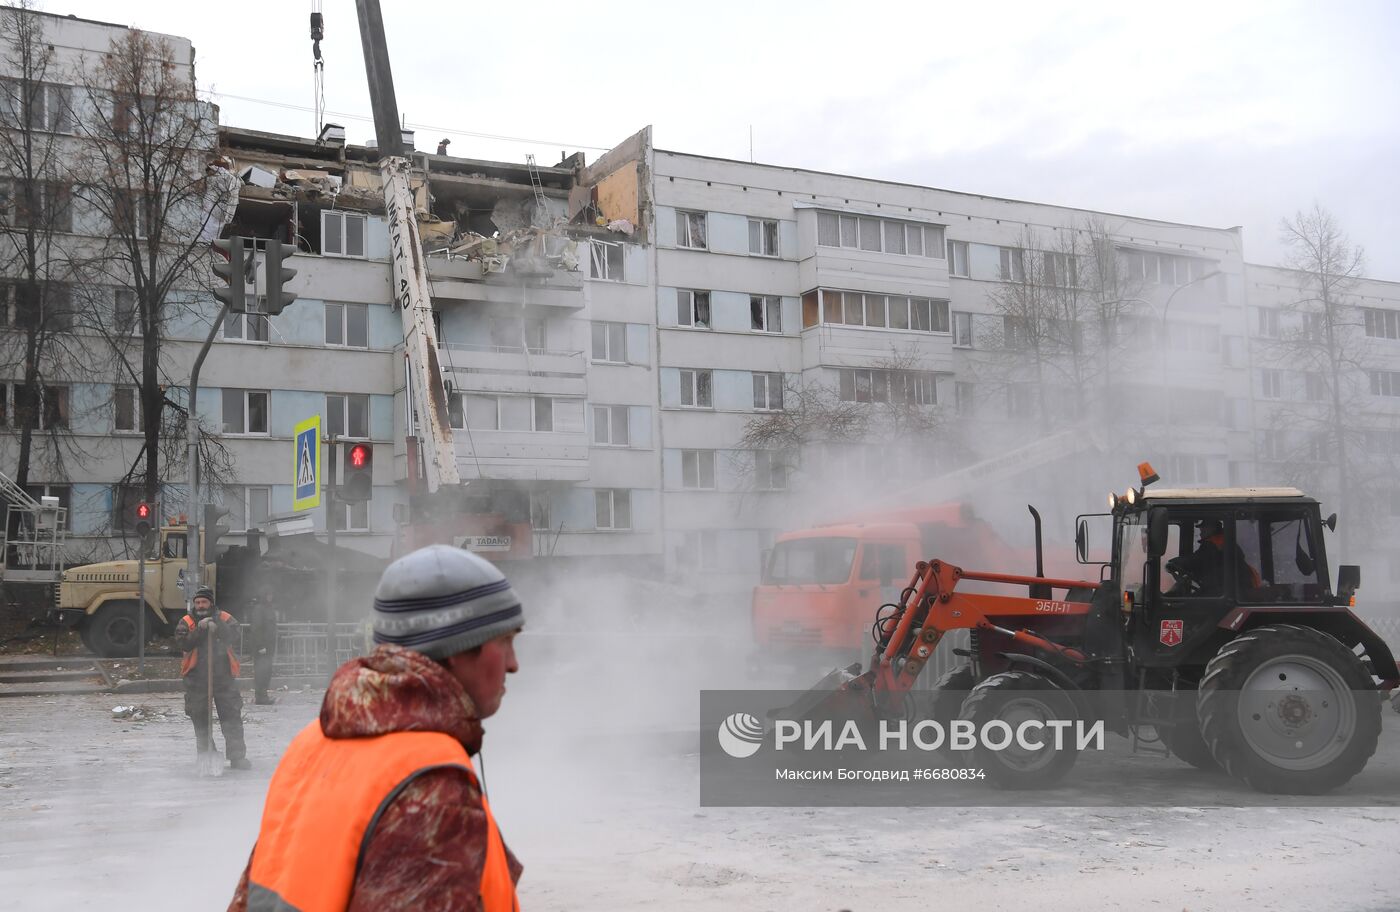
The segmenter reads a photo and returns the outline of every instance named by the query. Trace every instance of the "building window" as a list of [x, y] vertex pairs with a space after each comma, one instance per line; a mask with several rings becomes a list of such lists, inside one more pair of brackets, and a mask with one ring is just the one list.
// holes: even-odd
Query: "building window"
[[712, 372], [708, 370], [694, 370], [684, 369], [679, 371], [681, 387], [681, 403], [682, 407], [703, 408], [712, 408]]
[[[1395, 340], [1400, 339], [1400, 311], [1371, 308], [1362, 308], [1364, 316], [1365, 328], [1365, 335], [1369, 337]], [[1395, 565], [1400, 567], [1400, 562]]]
[[326, 346], [358, 348], [368, 348], [368, 304], [359, 304], [324, 303], [325, 332], [324, 337]]
[[34, 131], [61, 133], [71, 133], [73, 128], [72, 106], [71, 102], [72, 90], [70, 86], [30, 84], [26, 87], [20, 80], [0, 80], [0, 114], [8, 125], [19, 126]]
[[626, 363], [626, 324], [615, 322], [596, 322], [591, 323], [592, 343], [592, 360], [603, 362]]
[[1368, 371], [1371, 394], [1376, 396], [1395, 397], [1400, 397], [1400, 371]]
[[707, 234], [706, 230], [707, 216], [706, 212], [700, 212], [677, 210], [676, 214], [677, 224], [677, 246], [686, 248], [699, 249], [707, 249]]
[[[266, 313], [250, 312], [231, 312], [226, 315], [220, 331], [221, 337], [226, 341], [268, 342], [270, 338], [270, 318]], [[257, 296], [255, 308], [265, 308], [266, 304], [264, 296]]]
[[1305, 382], [1305, 396], [1308, 401], [1318, 402], [1327, 399], [1327, 386], [1324, 377], [1321, 373], [1309, 371], [1304, 374]]
[[770, 296], [750, 295], [751, 329], [758, 332], [782, 333], [782, 299], [777, 296]]
[[748, 219], [749, 254], [753, 255], [775, 257], [779, 256], [778, 234], [779, 230], [779, 223], [775, 220]]
[[114, 390], [114, 427], [117, 432], [144, 432], [144, 423], [141, 408], [139, 389], [134, 386], [117, 386]]
[[961, 277], [970, 277], [968, 258], [969, 254], [968, 242], [964, 241], [948, 240], [947, 245], [947, 259], [950, 276]]
[[529, 495], [530, 501], [530, 516], [532, 532], [547, 532], [552, 531], [551, 510], [551, 500], [550, 493], [546, 490], [532, 490]]
[[322, 231], [322, 255], [336, 257], [367, 258], [366, 243], [367, 219], [366, 215], [334, 210], [323, 210], [321, 227]]
[[756, 489], [777, 491], [786, 490], [787, 486], [787, 467], [785, 454], [776, 451], [758, 450], [755, 454], [755, 480], [754, 485]]
[[366, 439], [370, 438], [369, 425], [370, 398], [368, 394], [326, 394], [326, 432], [328, 436], [336, 436]]
[[929, 332], [949, 333], [950, 329], [949, 302], [929, 299], [821, 289], [822, 322], [832, 325], [860, 326]]
[[270, 502], [271, 488], [264, 486], [247, 486], [242, 490], [240, 500], [229, 504], [232, 513], [230, 529], [237, 530], [261, 529], [265, 527], [270, 516]]
[[32, 426], [39, 430], [64, 429], [69, 427], [70, 413], [70, 392], [67, 386], [40, 384], [37, 388], [22, 384], [14, 384], [14, 427], [21, 428], [32, 419]]
[[1077, 260], [1076, 255], [1057, 252], [1045, 251], [1043, 255], [1043, 263], [1046, 283], [1055, 287], [1069, 288], [1078, 287]]
[[619, 282], [624, 281], [624, 255], [623, 246], [619, 243], [594, 240], [590, 242], [591, 257], [590, 278], [595, 280]]
[[1021, 248], [1001, 247], [999, 251], [1000, 258], [999, 277], [1002, 281], [1025, 282], [1024, 257], [1024, 252]]
[[710, 329], [711, 324], [710, 293], [706, 291], [679, 289], [677, 293], [678, 308], [677, 315], [677, 325], [682, 326]]
[[337, 504], [339, 508], [332, 513], [337, 531], [365, 532], [370, 530], [369, 515], [369, 502], [362, 502]]
[[682, 487], [686, 489], [705, 490], [715, 490], [715, 450], [681, 450], [682, 474]]
[[1260, 308], [1257, 311], [1257, 335], [1266, 338], [1279, 338], [1279, 314], [1277, 310]]
[[456, 393], [449, 397], [449, 424], [455, 429], [486, 430], [499, 430], [499, 405], [496, 397], [471, 394]]
[[595, 494], [595, 527], [600, 530], [628, 530], [632, 528], [631, 515], [630, 490], [624, 489], [596, 489]]
[[602, 446], [630, 446], [629, 411], [628, 406], [593, 406], [593, 443]]
[[965, 312], [953, 312], [953, 344], [957, 347], [971, 348], [973, 344], [973, 329], [972, 314]]
[[944, 258], [944, 227], [918, 223], [840, 214], [832, 212], [818, 212], [818, 242], [819, 246], [840, 247], [902, 255]]
[[1260, 371], [1261, 387], [1261, 397], [1267, 399], [1282, 399], [1282, 376], [1280, 370], [1263, 367]]
[[268, 410], [269, 392], [261, 391], [225, 388], [222, 392], [223, 406], [223, 422], [222, 426], [224, 434], [268, 434]]
[[537, 432], [553, 432], [553, 399], [548, 397], [538, 397], [533, 397], [533, 430]]
[[1170, 478], [1173, 485], [1180, 484], [1204, 484], [1209, 483], [1208, 460], [1205, 456], [1186, 454], [1173, 454], [1170, 458]]
[[113, 335], [124, 336], [136, 333], [140, 327], [140, 323], [135, 293], [131, 288], [114, 288], [114, 294], [113, 325], [111, 329]]
[[976, 392], [974, 383], [962, 381], [955, 381], [955, 407], [958, 415], [965, 417], [973, 417], [976, 413]]
[[839, 397], [843, 401], [928, 405], [936, 405], [936, 375], [930, 372], [918, 371], [897, 371], [862, 369], [841, 369], [839, 373]]
[[1282, 460], [1284, 456], [1284, 449], [1282, 443], [1282, 437], [1279, 431], [1271, 429], [1267, 429], [1262, 432], [1260, 440], [1260, 458], [1270, 460]]
[[718, 533], [712, 529], [702, 531], [688, 531], [683, 534], [682, 542], [677, 553], [677, 564], [686, 569], [696, 571], [710, 571], [718, 569], [720, 565], [718, 557]]
[[762, 373], [756, 372], [752, 374], [754, 410], [766, 410], [779, 411], [783, 409], [783, 374], [779, 372], [768, 372]]

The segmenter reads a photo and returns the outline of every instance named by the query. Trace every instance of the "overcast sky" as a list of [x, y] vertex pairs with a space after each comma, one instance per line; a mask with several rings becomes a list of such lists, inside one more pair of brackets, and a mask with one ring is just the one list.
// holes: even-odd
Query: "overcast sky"
[[[1244, 226], [1247, 260], [1279, 263], [1278, 219], [1318, 200], [1366, 250], [1369, 275], [1400, 281], [1400, 54], [1400, 4], [1377, 0], [1320, 2], [1026, 3], [729, 2], [460, 3], [382, 0], [399, 104], [423, 150], [450, 136], [452, 154], [519, 161], [532, 150], [543, 164], [581, 148], [590, 158], [651, 123], [657, 147], [746, 160], [752, 150], [757, 161], [1220, 227]], [[196, 44], [196, 76], [233, 126], [314, 135], [312, 58], [307, 22], [314, 3], [259, 0], [220, 6], [169, 0], [43, 0], [46, 9], [186, 36]], [[346, 125], [352, 143], [373, 136], [353, 0], [324, 0], [327, 119]], [[533, 145], [472, 134], [540, 140]]]

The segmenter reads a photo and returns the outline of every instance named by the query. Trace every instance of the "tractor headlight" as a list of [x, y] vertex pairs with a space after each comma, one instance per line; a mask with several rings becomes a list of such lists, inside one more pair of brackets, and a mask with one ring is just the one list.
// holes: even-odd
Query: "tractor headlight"
[[1108, 503], [1111, 511], [1116, 509], [1119, 500], [1118, 496], [1115, 492], [1111, 492], [1108, 496]]
[[1130, 506], [1136, 504], [1138, 498], [1136, 489], [1129, 488], [1125, 495], [1127, 502]]

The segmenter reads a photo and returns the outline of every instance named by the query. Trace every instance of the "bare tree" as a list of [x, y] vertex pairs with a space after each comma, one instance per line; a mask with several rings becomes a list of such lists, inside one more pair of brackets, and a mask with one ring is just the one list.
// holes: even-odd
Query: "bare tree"
[[1296, 272], [1297, 296], [1285, 308], [1298, 316], [1271, 346], [1273, 359], [1293, 370], [1306, 371], [1309, 387], [1301, 404], [1275, 407], [1270, 422], [1276, 434], [1288, 434], [1292, 440], [1285, 452], [1296, 474], [1311, 475], [1313, 485], [1335, 482], [1341, 513], [1347, 519], [1340, 528], [1342, 552], [1347, 553], [1352, 528], [1368, 524], [1370, 504], [1355, 493], [1373, 469], [1366, 454], [1364, 403], [1366, 392], [1364, 319], [1352, 296], [1364, 268], [1363, 248], [1352, 243], [1330, 212], [1318, 204], [1281, 221], [1282, 238], [1288, 249], [1287, 266]]
[[44, 459], [44, 473], [56, 480], [66, 476], [65, 460], [82, 452], [68, 429], [74, 415], [68, 387], [57, 382], [85, 359], [74, 333], [75, 312], [72, 264], [63, 240], [72, 232], [71, 192], [64, 175], [63, 144], [73, 122], [70, 90], [59, 83], [54, 48], [47, 40], [42, 19], [27, 0], [18, 7], [0, 10], [0, 54], [8, 76], [0, 84], [0, 174], [4, 174], [0, 206], [5, 226], [0, 243], [0, 324], [0, 359], [20, 381], [15, 385], [12, 424], [20, 436], [14, 480], [22, 487], [29, 483], [36, 455]]
[[85, 203], [107, 234], [80, 264], [91, 285], [115, 287], [118, 295], [109, 308], [101, 295], [91, 296], [90, 316], [107, 340], [119, 374], [130, 377], [138, 387], [144, 437], [138, 468], [127, 475], [140, 480], [147, 499], [157, 499], [161, 482], [162, 442], [162, 435], [174, 429], [166, 419], [168, 409], [182, 407], [165, 393], [169, 380], [162, 368], [162, 352], [172, 318], [194, 312], [210, 283], [208, 244], [226, 223], [234, 186], [220, 169], [211, 167], [217, 140], [213, 108], [196, 98], [191, 61], [176, 60], [172, 45], [162, 37], [132, 29], [114, 41], [99, 61], [77, 77], [91, 105], [78, 120], [78, 131], [85, 140], [73, 171]]

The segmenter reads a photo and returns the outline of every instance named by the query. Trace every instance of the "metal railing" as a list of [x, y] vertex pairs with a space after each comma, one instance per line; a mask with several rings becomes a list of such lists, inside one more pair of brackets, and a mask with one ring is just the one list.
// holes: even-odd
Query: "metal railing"
[[[336, 628], [335, 658], [333, 663], [328, 661], [327, 636], [327, 623], [296, 622], [278, 624], [278, 634], [273, 666], [273, 677], [306, 676], [327, 676], [332, 669], [353, 658], [367, 654], [370, 648], [368, 628], [362, 623], [337, 623]], [[249, 624], [240, 624], [242, 639], [238, 650], [241, 662], [254, 662], [253, 645], [255, 641]]]

